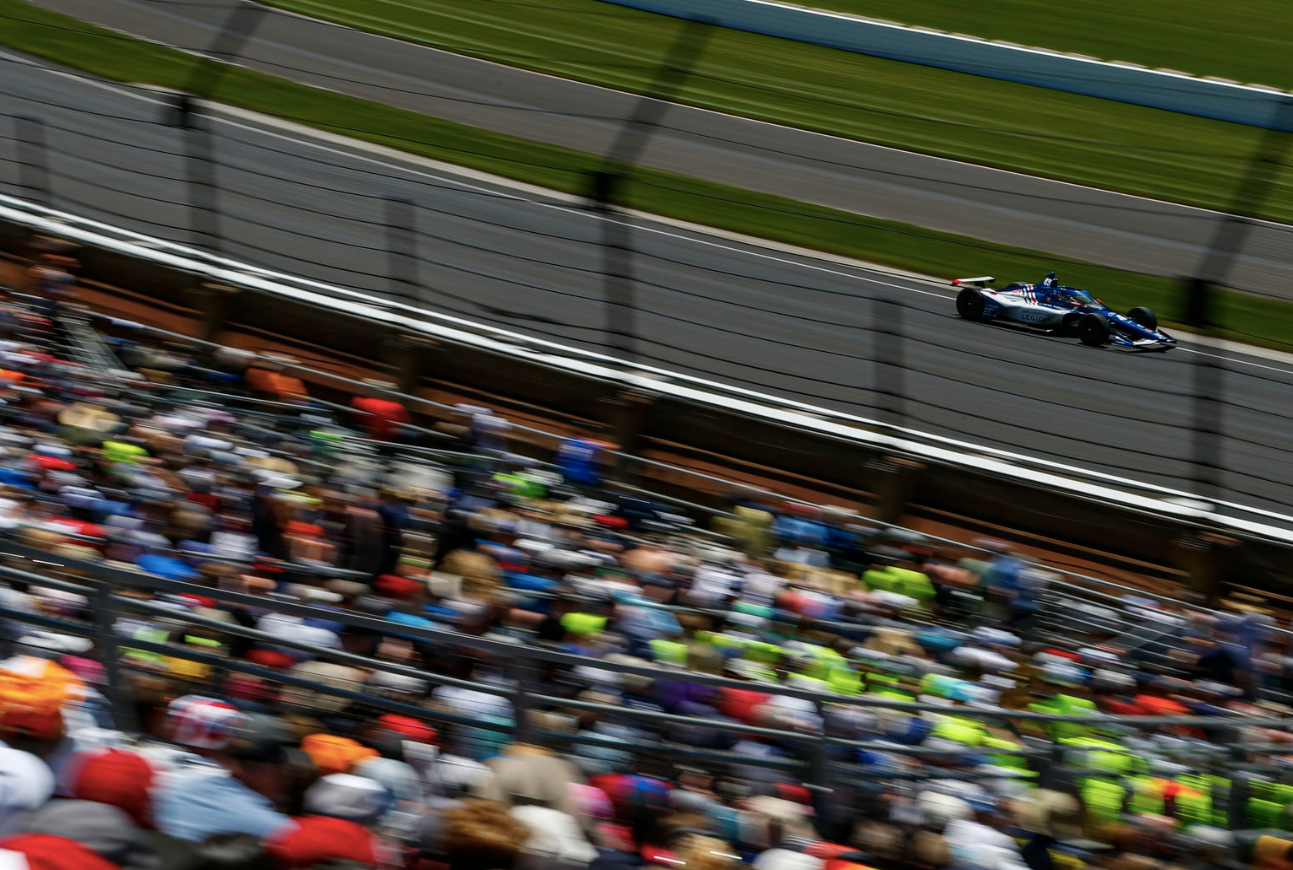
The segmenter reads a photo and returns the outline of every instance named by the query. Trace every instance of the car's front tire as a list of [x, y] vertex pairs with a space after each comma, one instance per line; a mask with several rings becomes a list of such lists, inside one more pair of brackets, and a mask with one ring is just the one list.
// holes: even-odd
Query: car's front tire
[[1157, 331], [1158, 322], [1155, 313], [1150, 309], [1146, 307], [1136, 307], [1127, 312], [1127, 318], [1144, 328], [1151, 331]]
[[1087, 313], [1078, 324], [1078, 337], [1083, 344], [1096, 347], [1102, 346], [1108, 342], [1111, 332], [1108, 320], [1104, 316], [1097, 313]]
[[971, 287], [966, 287], [960, 291], [956, 299], [956, 309], [961, 318], [971, 321], [979, 322], [984, 320], [984, 313], [986, 306], [986, 301], [981, 290]]

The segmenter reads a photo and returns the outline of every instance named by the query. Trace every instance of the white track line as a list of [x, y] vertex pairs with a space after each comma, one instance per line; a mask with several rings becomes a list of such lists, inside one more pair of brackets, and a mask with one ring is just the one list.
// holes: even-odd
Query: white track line
[[[229, 126], [343, 157], [470, 190], [486, 193], [594, 220], [604, 219], [588, 210], [511, 193], [504, 188], [527, 190], [537, 196], [561, 198], [568, 195], [474, 170], [456, 167], [451, 169], [441, 162], [406, 154], [384, 147], [237, 108], [216, 104], [222, 112], [256, 119], [256, 124], [247, 124], [217, 115], [216, 120]], [[948, 292], [923, 289], [837, 269], [804, 260], [821, 260], [820, 252], [793, 252], [796, 259], [760, 252], [757, 247], [766, 245], [763, 240], [751, 238], [738, 247], [698, 236], [712, 235], [707, 228], [669, 221], [686, 226], [689, 232], [684, 234], [635, 223], [634, 230], [807, 270], [859, 281], [925, 296], [952, 298]], [[89, 78], [70, 72], [50, 68], [9, 52], [0, 51], [0, 55], [20, 62], [32, 69], [159, 105], [166, 105], [165, 100], [138, 92], [134, 89]], [[1216, 342], [1217, 346], [1237, 354], [1275, 358], [1289, 365], [1291, 369], [1282, 369], [1239, 358], [1218, 355], [1181, 347], [1176, 349], [1286, 374], [1293, 374], [1293, 355], [1264, 350], [1233, 342]], [[893, 274], [882, 267], [860, 261], [850, 261], [843, 264], [860, 271]], [[943, 286], [943, 280], [904, 272], [904, 279]], [[402, 164], [423, 162], [444, 167], [438, 173]], [[264, 128], [269, 125], [290, 128], [296, 135], [286, 135]], [[454, 174], [467, 175], [488, 182], [488, 186], [465, 181]], [[322, 138], [344, 142], [344, 147], [332, 147], [316, 140]], [[635, 211], [643, 219], [661, 221], [658, 216]], [[381, 154], [384, 160], [357, 152], [370, 151]], [[1194, 210], [1218, 214], [1206, 209]]]

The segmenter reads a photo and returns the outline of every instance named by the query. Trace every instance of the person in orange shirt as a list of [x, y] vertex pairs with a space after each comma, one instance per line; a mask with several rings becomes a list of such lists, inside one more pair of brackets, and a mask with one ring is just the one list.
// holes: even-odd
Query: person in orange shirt
[[253, 390], [272, 396], [275, 400], [285, 402], [295, 402], [307, 400], [310, 396], [302, 380], [287, 373], [275, 364], [271, 362], [256, 365], [247, 369], [244, 376], [247, 383]]

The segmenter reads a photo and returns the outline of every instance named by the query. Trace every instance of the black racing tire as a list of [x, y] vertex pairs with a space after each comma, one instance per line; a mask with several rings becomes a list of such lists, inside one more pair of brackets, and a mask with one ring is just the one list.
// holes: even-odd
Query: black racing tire
[[1146, 307], [1136, 307], [1127, 312], [1126, 316], [1130, 320], [1151, 331], [1157, 331], [1158, 322], [1156, 316], [1152, 310]]
[[1088, 313], [1078, 322], [1078, 336], [1081, 342], [1086, 345], [1096, 347], [1102, 346], [1108, 343], [1111, 332], [1109, 322], [1103, 315], [1096, 313]]
[[956, 298], [956, 310], [960, 317], [969, 321], [980, 322], [984, 320], [984, 311], [986, 307], [986, 302], [980, 289], [972, 287], [966, 287], [961, 290]]

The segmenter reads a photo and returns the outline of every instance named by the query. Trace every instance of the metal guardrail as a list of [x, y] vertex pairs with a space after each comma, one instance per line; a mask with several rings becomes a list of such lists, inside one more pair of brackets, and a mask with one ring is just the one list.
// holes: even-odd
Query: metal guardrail
[[810, 433], [817, 437], [959, 469], [1029, 487], [1047, 489], [1129, 512], [1286, 544], [1293, 544], [1293, 517], [1230, 502], [1216, 501], [1204, 506], [1190, 493], [916, 430], [650, 366], [641, 365], [361, 292], [263, 269], [0, 194], [0, 219], [35, 231], [162, 265], [208, 280], [362, 318], [385, 327], [494, 355], [505, 357], [628, 390], [655, 394], [688, 404], [744, 415], [762, 422]]
[[[94, 640], [107, 680], [102, 690], [112, 704], [118, 726], [133, 729], [128, 675], [141, 668], [128, 651], [140, 651], [208, 666], [216, 678], [235, 673], [255, 677], [272, 686], [292, 687], [348, 701], [359, 709], [408, 715], [448, 730], [449, 744], [463, 747], [512, 741], [599, 747], [643, 761], [703, 762], [715, 771], [766, 768], [807, 786], [820, 811], [836, 791], [882, 782], [922, 781], [930, 779], [1001, 780], [1039, 776], [1042, 783], [1110, 774], [1088, 764], [1086, 751], [1023, 737], [1015, 748], [902, 746], [884, 741], [839, 738], [820, 731], [792, 731], [612, 705], [551, 693], [557, 683], [538, 678], [539, 668], [566, 673], [580, 667], [720, 688], [768, 690], [774, 694], [811, 701], [820, 714], [835, 706], [983, 719], [999, 725], [1073, 723], [1128, 730], [1175, 726], [1230, 729], [1240, 725], [1293, 729], [1293, 718], [1221, 716], [1067, 716], [996, 707], [910, 703], [864, 696], [842, 696], [784, 686], [774, 687], [649, 665], [639, 666], [583, 657], [535, 645], [469, 636], [446, 630], [394, 625], [378, 618], [174, 581], [82, 560], [61, 558], [0, 538], [0, 557], [22, 565], [0, 564], [0, 580], [50, 587], [86, 596], [91, 620], [57, 618], [0, 607], [0, 624], [25, 623]], [[118, 617], [139, 613], [167, 619], [180, 626], [304, 651], [316, 658], [408, 677], [432, 686], [458, 686], [508, 699], [513, 709], [510, 721], [492, 721], [366, 690], [337, 687], [198, 648], [125, 636], [115, 632]], [[396, 635], [500, 662], [511, 679], [510, 686], [466, 681], [414, 667], [317, 647], [233, 623], [207, 619], [128, 595], [133, 588], [168, 595], [198, 594], [229, 606], [252, 606]], [[604, 734], [547, 730], [532, 714], [546, 709], [587, 711], [634, 724], [641, 737], [631, 743]], [[1289, 745], [1234, 741], [1231, 745], [1196, 744], [1188, 755], [1188, 767], [1233, 777], [1241, 753], [1292, 751]], [[765, 757], [680, 742], [673, 730], [730, 731], [775, 742], [787, 754]], [[979, 768], [977, 761], [994, 755], [1034, 762], [1032, 770], [991, 765]], [[1226, 807], [1241, 807], [1246, 799], [1247, 777], [1235, 777]], [[1248, 759], [1240, 767], [1279, 778], [1284, 770], [1276, 763]], [[875, 763], [874, 757], [936, 762], [936, 769]], [[1231, 826], [1241, 826], [1243, 813], [1230, 810]], [[308, 713], [310, 704], [299, 699], [288, 703]], [[198, 682], [190, 690], [211, 692], [209, 683]], [[869, 763], [859, 753], [874, 754]]]
[[[767, 768], [804, 783], [821, 809], [835, 791], [881, 781], [998, 780], [1042, 775], [1044, 782], [1087, 776], [1108, 776], [1107, 770], [1086, 767], [1084, 751], [1021, 739], [1017, 748], [899, 746], [882, 740], [836, 738], [820, 733], [738, 725], [736, 732], [774, 741], [788, 753], [783, 756], [754, 756], [672, 740], [670, 729], [732, 730], [733, 723], [611, 705], [551, 694], [552, 684], [538, 680], [538, 668], [595, 667], [599, 670], [724, 688], [751, 689], [747, 682], [656, 667], [607, 662], [522, 644], [392, 624], [361, 615], [198, 586], [58, 557], [0, 539], [0, 555], [22, 560], [26, 570], [0, 564], [0, 579], [48, 586], [85, 595], [93, 611], [93, 622], [77, 622], [0, 607], [0, 618], [94, 639], [108, 679], [103, 691], [112, 704], [119, 726], [132, 727], [127, 675], [138, 668], [124, 651], [135, 650], [208, 666], [215, 675], [238, 674], [341, 699], [372, 711], [397, 712], [450, 730], [463, 729], [464, 746], [479, 744], [482, 732], [495, 733], [497, 742], [518, 741], [600, 747], [640, 760], [704, 761], [713, 770]], [[426, 684], [459, 686], [509, 699], [513, 708], [511, 721], [490, 721], [363, 690], [342, 688], [186, 646], [122, 636], [114, 631], [117, 617], [142, 611], [187, 627], [303, 650], [318, 658], [420, 679]], [[260, 606], [305, 618], [314, 617], [486, 655], [505, 663], [513, 685], [473, 683], [399, 664], [312, 646], [230, 623], [214, 621], [124, 595], [133, 587], [176, 596], [194, 592], [230, 606]], [[1005, 723], [1075, 723], [1135, 729], [1182, 725], [1193, 728], [1263, 725], [1273, 728], [1293, 728], [1293, 719], [1222, 716], [1062, 716], [997, 707], [947, 706], [828, 694], [780, 686], [771, 692], [810, 701], [821, 712], [834, 705], [929, 714], [950, 714]], [[529, 714], [545, 707], [588, 711], [634, 723], [641, 737], [633, 743], [595, 733], [550, 732]], [[1200, 746], [1191, 757], [1191, 769], [1234, 773], [1235, 752], [1284, 751], [1290, 747], [1236, 743], [1232, 747]], [[859, 752], [937, 762], [935, 770], [863, 763]], [[974, 766], [982, 756], [1011, 756], [1036, 763], [1035, 770]], [[1235, 779], [1230, 806], [1241, 806], [1246, 780]], [[53, 577], [61, 570], [71, 570], [76, 579]], [[1231, 811], [1232, 826], [1240, 826], [1242, 814]], [[1277, 769], [1258, 762], [1256, 769]]]
[[[655, 679], [664, 679], [712, 687], [747, 690], [758, 684], [730, 678], [654, 666], [609, 662], [536, 646], [462, 634], [454, 631], [390, 623], [383, 619], [335, 609], [219, 589], [54, 554], [0, 538], [0, 555], [26, 564], [26, 569], [0, 565], [0, 577], [78, 592], [95, 601], [94, 593], [108, 598], [112, 611], [147, 606], [120, 593], [134, 586], [162, 594], [204, 596], [226, 605], [266, 609], [289, 615], [335, 622], [358, 628], [399, 635], [428, 644], [440, 644], [466, 649], [510, 663], [523, 662], [574, 668], [592, 666], [600, 670]], [[956, 714], [977, 719], [1080, 723], [1101, 726], [1177, 726], [1201, 728], [1239, 724], [1275, 728], [1293, 728], [1293, 717], [1199, 716], [1141, 716], [1106, 714], [1083, 716], [1051, 714], [986, 705], [955, 707]], [[949, 713], [948, 705], [844, 695], [777, 685], [774, 694], [818, 703], [915, 713]], [[466, 682], [418, 670], [417, 677], [436, 683], [459, 685], [516, 698], [529, 690], [523, 687], [504, 689]], [[281, 646], [294, 646], [280, 638], [222, 622], [207, 625], [229, 634], [239, 634]], [[346, 653], [296, 644], [323, 658], [346, 657]], [[398, 672], [404, 667], [367, 659], [364, 666]], [[22, 622], [32, 615], [9, 610], [4, 615]], [[159, 608], [169, 617], [194, 620], [169, 608]], [[78, 578], [75, 582], [58, 578], [65, 571]], [[804, 735], [786, 731], [778, 734], [803, 740]], [[120, 639], [121, 644], [136, 645], [134, 639]], [[58, 623], [62, 627], [81, 628], [74, 623]], [[902, 752], [899, 748], [886, 747], [885, 751]]]
[[[1219, 617], [1224, 613], [1161, 594], [1056, 567], [1043, 566], [1052, 577], [1047, 583], [1049, 595], [1062, 597], [1066, 606], [1085, 601], [1120, 609], [1127, 606], [1125, 595], [1151, 600], [1182, 615], [1195, 614]], [[330, 382], [344, 389], [387, 397], [445, 420], [456, 419], [460, 413], [456, 406], [389, 390], [306, 365], [239, 350], [248, 361], [265, 361], [309, 377], [313, 382]], [[186, 385], [144, 384], [183, 397], [195, 395], [229, 407], [239, 404], [250, 406], [254, 415], [260, 407], [298, 413], [277, 415], [280, 424], [309, 428], [299, 415], [304, 406]], [[823, 506], [761, 487], [612, 450], [607, 453], [629, 463], [639, 463], [709, 483], [716, 483], [731, 491], [822, 510]], [[504, 463], [517, 458], [510, 455], [470, 454], [419, 446], [381, 444], [413, 460], [456, 460]], [[735, 516], [728, 512], [667, 496], [610, 479], [607, 488], [633, 492], [651, 500], [674, 504], [706, 516]], [[224, 350], [220, 345], [148, 325], [133, 323], [129, 326], [143, 334], [197, 348]], [[994, 555], [991, 550], [932, 534], [919, 533], [923, 541], [986, 556]], [[543, 442], [554, 451], [567, 437], [532, 426], [517, 425], [512, 429]], [[898, 525], [844, 515], [844, 520], [868, 530], [910, 531]], [[853, 631], [865, 627], [865, 623], [816, 620], [814, 624], [826, 630]], [[312, 396], [311, 405], [324, 407], [343, 419], [354, 411], [347, 406]], [[362, 437], [347, 437], [338, 449], [344, 453], [351, 442], [366, 451], [377, 447], [380, 443]], [[411, 429], [426, 438], [448, 438], [441, 432], [412, 425]], [[672, 611], [718, 615], [716, 611], [701, 608], [673, 606]], [[553, 462], [527, 457], [524, 461], [528, 465], [550, 469], [558, 467]], [[1293, 630], [1271, 624], [1268, 631], [1293, 638]], [[688, 532], [722, 538], [693, 525]], [[528, 591], [523, 597], [546, 597], [541, 593]], [[107, 318], [119, 326], [124, 322]]]

